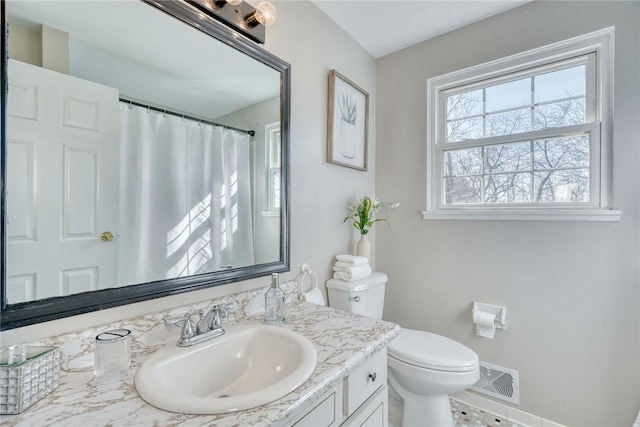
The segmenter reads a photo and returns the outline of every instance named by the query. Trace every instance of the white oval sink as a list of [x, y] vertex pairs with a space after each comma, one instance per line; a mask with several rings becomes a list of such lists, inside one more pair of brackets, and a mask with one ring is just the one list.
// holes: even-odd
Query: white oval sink
[[317, 361], [317, 353], [312, 344], [302, 335], [283, 328], [259, 324], [227, 325], [225, 334], [206, 342], [185, 348], [170, 346], [160, 349], [146, 360], [136, 372], [135, 387], [141, 398], [153, 406], [172, 412], [194, 414], [215, 414], [233, 412], [253, 408], [279, 399], [303, 384], [314, 372]]

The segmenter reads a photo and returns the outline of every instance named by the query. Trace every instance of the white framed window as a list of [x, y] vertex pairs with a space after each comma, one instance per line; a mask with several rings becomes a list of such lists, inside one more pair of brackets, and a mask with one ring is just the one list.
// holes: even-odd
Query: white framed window
[[612, 149], [611, 145], [613, 64], [613, 27], [582, 36], [427, 80], [428, 94], [428, 156], [427, 209], [423, 213], [424, 219], [494, 219], [618, 221], [621, 213], [611, 207]]
[[267, 212], [279, 215], [281, 204], [281, 131], [280, 122], [275, 122], [265, 126], [266, 152], [266, 166], [268, 189]]

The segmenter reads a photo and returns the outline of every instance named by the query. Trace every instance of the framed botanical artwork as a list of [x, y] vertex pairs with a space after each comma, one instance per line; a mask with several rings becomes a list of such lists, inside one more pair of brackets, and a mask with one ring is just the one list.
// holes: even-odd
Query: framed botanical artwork
[[331, 70], [329, 74], [328, 97], [327, 158], [327, 162], [364, 171], [367, 171], [369, 115], [369, 94], [350, 80], [335, 70]]

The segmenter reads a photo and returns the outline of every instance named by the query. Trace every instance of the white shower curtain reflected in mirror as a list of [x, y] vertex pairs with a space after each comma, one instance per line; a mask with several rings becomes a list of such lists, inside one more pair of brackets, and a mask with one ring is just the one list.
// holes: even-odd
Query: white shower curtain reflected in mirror
[[254, 263], [251, 196], [249, 136], [230, 130], [171, 115], [166, 115], [148, 109], [120, 103], [121, 132], [121, 169], [120, 221], [118, 247], [120, 284], [140, 283], [246, 266]]

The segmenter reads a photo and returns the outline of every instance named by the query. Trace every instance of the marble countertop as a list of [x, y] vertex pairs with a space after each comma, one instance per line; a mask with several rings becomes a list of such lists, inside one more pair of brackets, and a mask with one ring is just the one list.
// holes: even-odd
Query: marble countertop
[[[159, 324], [136, 336], [135, 330], [132, 346], [132, 364], [127, 376], [121, 381], [108, 384], [99, 383], [94, 377], [88, 358], [92, 358], [92, 352], [85, 350], [80, 357], [70, 358], [62, 364], [59, 387], [52, 393], [18, 416], [3, 416], [0, 420], [3, 426], [92, 426], [105, 425], [122, 426], [161, 425], [200, 426], [204, 425], [227, 426], [254, 426], [283, 425], [297, 415], [312, 407], [313, 403], [374, 354], [385, 347], [399, 332], [400, 328], [394, 324], [303, 302], [289, 302], [287, 306], [285, 328], [301, 333], [311, 341], [318, 353], [318, 363], [313, 376], [295, 391], [272, 403], [237, 413], [217, 415], [190, 415], [173, 413], [158, 409], [146, 403], [137, 395], [134, 384], [135, 372], [142, 362], [153, 352], [166, 345], [175, 345], [180, 329]], [[258, 313], [230, 320], [235, 323], [259, 322], [261, 317]], [[79, 345], [75, 342], [63, 344], [67, 347]]]

